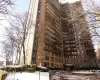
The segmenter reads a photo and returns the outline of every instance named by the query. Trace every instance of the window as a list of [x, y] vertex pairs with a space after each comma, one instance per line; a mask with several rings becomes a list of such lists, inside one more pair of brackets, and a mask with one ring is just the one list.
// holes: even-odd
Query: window
[[65, 62], [66, 64], [66, 59]]
[[73, 49], [76, 50], [76, 48]]
[[52, 53], [52, 56], [54, 56], [54, 53]]
[[48, 48], [49, 46], [46, 44], [44, 44], [44, 48]]
[[44, 51], [45, 54], [48, 54], [48, 51]]
[[40, 14], [41, 11], [39, 9], [38, 13]]
[[54, 66], [54, 63], [51, 63], [51, 66]]
[[45, 61], [46, 60], [49, 60], [49, 56], [44, 56]]
[[63, 62], [63, 58], [61, 61]]
[[78, 50], [78, 55], [80, 53]]
[[62, 57], [63, 59], [63, 54]]
[[82, 51], [81, 51], [82, 53], [84, 52]]
[[59, 62], [61, 62], [61, 59], [59, 59]]
[[54, 61], [54, 57], [51, 57], [51, 61]]
[[49, 63], [45, 62], [44, 61], [44, 66], [47, 67], [49, 66]]
[[56, 58], [55, 61], [58, 62], [58, 58]]
[[70, 48], [67, 49], [70, 50]]

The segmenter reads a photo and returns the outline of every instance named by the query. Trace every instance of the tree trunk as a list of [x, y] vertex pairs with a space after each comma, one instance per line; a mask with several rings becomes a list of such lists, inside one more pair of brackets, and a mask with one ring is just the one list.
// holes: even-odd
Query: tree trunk
[[24, 65], [26, 62], [25, 52], [25, 48], [23, 44], [23, 53], [24, 61]]

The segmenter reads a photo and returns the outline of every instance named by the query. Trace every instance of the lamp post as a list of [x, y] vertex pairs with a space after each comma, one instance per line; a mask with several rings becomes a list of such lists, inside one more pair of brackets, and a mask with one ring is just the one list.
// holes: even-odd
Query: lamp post
[[40, 69], [39, 72], [39, 80], [40, 80], [40, 71], [43, 70], [48, 70], [48, 68], [41, 66], [36, 66]]
[[39, 80], [40, 80], [40, 69], [39, 71]]

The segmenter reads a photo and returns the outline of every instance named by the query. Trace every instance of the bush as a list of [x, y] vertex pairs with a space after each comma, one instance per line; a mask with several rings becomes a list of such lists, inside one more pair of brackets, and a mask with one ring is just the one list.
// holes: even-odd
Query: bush
[[21, 69], [21, 71], [33, 72], [35, 72], [36, 71], [36, 67], [35, 66], [33, 67], [29, 67], [23, 66]]
[[36, 67], [37, 72], [38, 71], [47, 72], [50, 70], [48, 69], [43, 69], [39, 67]]
[[49, 70], [63, 70], [63, 68], [52, 67], [48, 67]]
[[34, 66], [33, 68], [29, 68], [25, 71], [31, 72], [35, 72], [36, 70], [36, 68]]

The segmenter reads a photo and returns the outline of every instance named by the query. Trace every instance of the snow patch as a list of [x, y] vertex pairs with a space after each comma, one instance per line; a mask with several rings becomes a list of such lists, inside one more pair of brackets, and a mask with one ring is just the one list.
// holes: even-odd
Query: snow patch
[[40, 78], [40, 80], [49, 80], [49, 73], [47, 72], [40, 72], [40, 76], [39, 73], [39, 71], [37, 71], [33, 73], [25, 72], [20, 73], [22, 72], [16, 73], [12, 73], [8, 74], [8, 75], [5, 80], [39, 80], [39, 76]]

